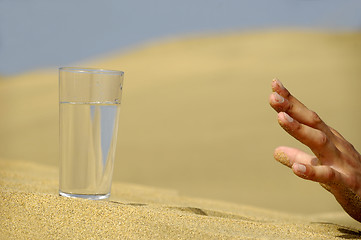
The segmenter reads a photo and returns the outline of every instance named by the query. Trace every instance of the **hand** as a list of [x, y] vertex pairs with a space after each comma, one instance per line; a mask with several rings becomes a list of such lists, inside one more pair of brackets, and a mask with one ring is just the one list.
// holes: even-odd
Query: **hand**
[[309, 109], [293, 96], [290, 93], [282, 84], [279, 80], [275, 79], [272, 83], [272, 88], [273, 92], [270, 96], [269, 100], [270, 104], [278, 113], [278, 121], [282, 128], [299, 141], [308, 146], [315, 155], [313, 156], [294, 148], [286, 147], [282, 146], [275, 149], [274, 156], [276, 160], [292, 169], [295, 174], [302, 178], [320, 183], [325, 189], [332, 193], [338, 202], [349, 215], [361, 223], [361, 156], [352, 145], [335, 130], [323, 122], [317, 114]]

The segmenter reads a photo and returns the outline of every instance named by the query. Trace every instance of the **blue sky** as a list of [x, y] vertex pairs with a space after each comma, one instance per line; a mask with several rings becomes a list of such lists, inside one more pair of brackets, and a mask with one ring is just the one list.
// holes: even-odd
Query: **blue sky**
[[361, 30], [361, 0], [217, 0], [184, 0], [180, 1], [170, 0], [85, 0], [66, 0], [60, 1], [42, 0], [22, 1], [0, 0], [0, 74], [14, 74], [40, 68], [56, 68], [60, 66], [68, 66], [75, 62], [112, 52], [135, 48], [139, 45], [151, 41], [155, 41], [164, 38], [181, 36], [191, 34], [257, 30], [273, 28], [293, 28], [346, 31], [355, 30]]

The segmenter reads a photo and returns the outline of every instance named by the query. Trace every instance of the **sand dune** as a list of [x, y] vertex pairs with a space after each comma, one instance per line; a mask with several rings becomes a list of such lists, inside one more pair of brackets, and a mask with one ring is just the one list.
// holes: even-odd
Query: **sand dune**
[[[306, 218], [301, 216], [291, 215], [245, 206], [216, 201], [192, 198], [181, 196], [172, 191], [129, 184], [114, 183], [112, 191], [113, 195], [109, 201], [95, 201], [79, 199], [71, 199], [58, 196], [55, 190], [57, 187], [56, 168], [28, 162], [0, 160], [0, 178], [2, 185], [0, 207], [2, 213], [0, 235], [1, 239], [58, 239], [62, 238], [69, 239], [193, 239], [337, 239], [360, 238], [360, 234], [356, 228], [322, 220], [315, 216]], [[331, 214], [332, 220], [345, 218], [335, 214]]]
[[[322, 214], [327, 217], [329, 212], [342, 212], [331, 195], [324, 191], [316, 184], [297, 179], [285, 168], [273, 160], [272, 153], [277, 145], [289, 145], [308, 150], [289, 137], [278, 127], [275, 114], [268, 105], [271, 78], [277, 77], [311, 108], [317, 111], [326, 122], [338, 130], [360, 150], [361, 119], [359, 90], [361, 85], [361, 33], [330, 33], [273, 31], [213, 36], [195, 36], [182, 39], [175, 39], [143, 46], [123, 54], [117, 53], [74, 65], [125, 70], [125, 79], [118, 145], [114, 176], [115, 181], [142, 185], [137, 198], [147, 186], [173, 189], [181, 195], [215, 199], [296, 214]], [[58, 130], [57, 69], [46, 71], [38, 71], [0, 79], [0, 92], [2, 115], [0, 119], [0, 157], [48, 165], [53, 172], [58, 160]], [[2, 194], [7, 200], [13, 195], [25, 194], [23, 200], [31, 196], [41, 200], [43, 196], [56, 201], [56, 180], [52, 180], [52, 192], [42, 191], [20, 192], [8, 190]], [[200, 215], [189, 213], [186, 217], [201, 219]], [[110, 208], [117, 212], [121, 207], [114, 204]], [[126, 184], [118, 186], [128, 189], [135, 190]], [[168, 197], [162, 204], [170, 205]], [[193, 203], [185, 207], [196, 208]], [[328, 229], [334, 225], [321, 225]], [[305, 223], [310, 229], [315, 225]], [[207, 211], [208, 207], [196, 206]], [[98, 206], [105, 203], [89, 203]], [[177, 209], [174, 214], [181, 214]]]

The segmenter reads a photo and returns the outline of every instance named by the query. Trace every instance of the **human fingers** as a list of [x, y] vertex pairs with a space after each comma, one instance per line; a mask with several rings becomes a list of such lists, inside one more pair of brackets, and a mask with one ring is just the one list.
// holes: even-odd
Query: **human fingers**
[[280, 112], [278, 115], [278, 121], [282, 128], [288, 132], [292, 136], [304, 144], [307, 145], [323, 164], [331, 165], [334, 159], [337, 159], [340, 154], [339, 150], [336, 147], [333, 143], [325, 133], [319, 130], [310, 127], [306, 125], [302, 124], [284, 112]]
[[329, 166], [324, 165], [320, 165], [320, 164], [317, 158], [302, 151], [298, 149], [282, 146], [275, 149], [274, 156], [276, 160], [287, 166], [291, 168], [294, 173], [298, 176], [302, 178], [328, 185], [335, 183], [340, 184], [344, 182], [342, 174]]
[[313, 128], [318, 129], [326, 133], [331, 139], [333, 134], [327, 125], [321, 119], [316, 112], [310, 110], [301, 102], [290, 93], [277, 78], [272, 81], [272, 88], [273, 92], [270, 97], [269, 101], [271, 106], [278, 112], [285, 112], [300, 123], [304, 124]]
[[319, 160], [316, 157], [306, 153], [298, 149], [284, 146], [280, 146], [275, 149], [274, 153], [274, 157], [277, 161], [290, 168], [291, 168], [294, 163], [306, 164], [309, 165], [316, 166], [320, 164]]
[[344, 180], [342, 179], [344, 178], [342, 174], [331, 167], [323, 165], [315, 166], [307, 165], [305, 164], [295, 163], [292, 165], [292, 169], [295, 174], [301, 178], [317, 182], [324, 184], [331, 185], [335, 183], [339, 184], [343, 184]]

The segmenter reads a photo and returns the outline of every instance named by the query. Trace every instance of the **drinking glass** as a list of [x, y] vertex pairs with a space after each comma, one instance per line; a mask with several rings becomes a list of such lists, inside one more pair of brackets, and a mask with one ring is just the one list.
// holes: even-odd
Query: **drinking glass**
[[120, 71], [86, 68], [63, 67], [59, 69], [59, 96], [60, 156], [59, 189], [59, 195], [67, 197], [76, 197], [97, 200], [109, 198], [110, 194], [117, 137], [124, 72]]

